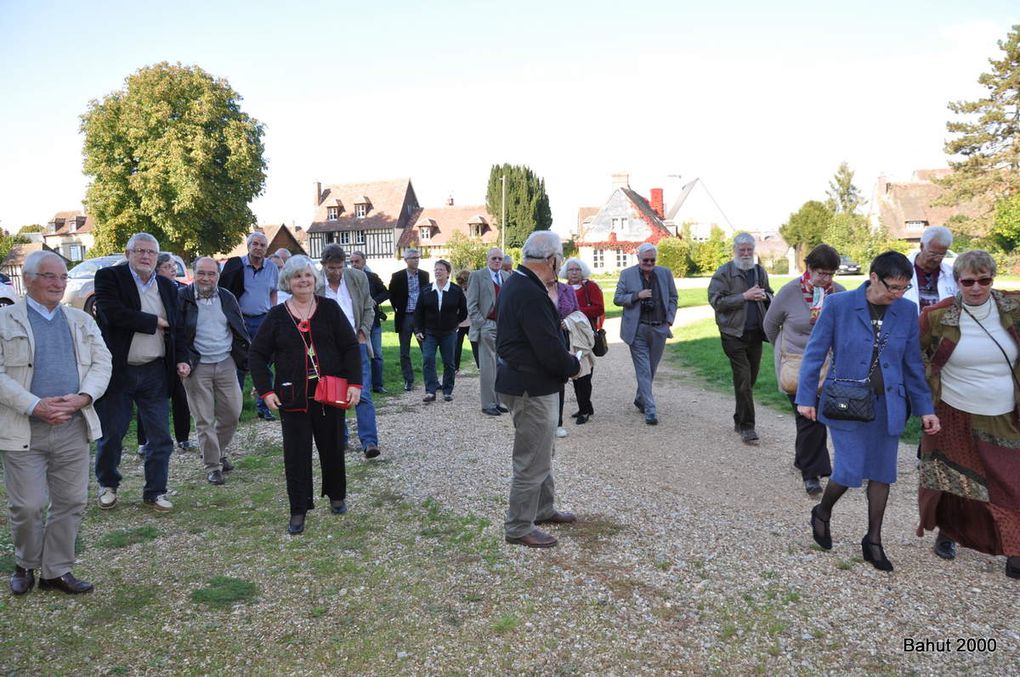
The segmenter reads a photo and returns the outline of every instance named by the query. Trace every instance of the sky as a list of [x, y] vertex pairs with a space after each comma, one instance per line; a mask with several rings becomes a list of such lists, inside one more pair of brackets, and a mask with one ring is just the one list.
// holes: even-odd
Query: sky
[[579, 207], [602, 205], [611, 192], [611, 174], [629, 173], [631, 187], [646, 196], [652, 187], [663, 187], [668, 209], [683, 183], [700, 177], [735, 228], [774, 231], [808, 199], [824, 199], [829, 180], [841, 161], [848, 161], [864, 194], [870, 196], [878, 175], [904, 180], [916, 169], [945, 166], [947, 102], [981, 96], [977, 80], [1020, 15], [1015, 0], [912, 0], [836, 3], [792, 0], [715, 2], [566, 0], [298, 2], [182, 0], [173, 3], [0, 0], [0, 227], [14, 232], [23, 225], [48, 222], [56, 211], [80, 209], [89, 178], [82, 174], [80, 119], [90, 102], [123, 87], [125, 78], [146, 65], [166, 61], [198, 66], [229, 83], [243, 97], [242, 109], [265, 125], [267, 176], [264, 193], [251, 204], [261, 224], [308, 225], [312, 215], [314, 182], [341, 183], [410, 177], [422, 206], [440, 206], [451, 194], [458, 205], [483, 204], [490, 166], [503, 163], [525, 164], [546, 180], [556, 231], [574, 226]]

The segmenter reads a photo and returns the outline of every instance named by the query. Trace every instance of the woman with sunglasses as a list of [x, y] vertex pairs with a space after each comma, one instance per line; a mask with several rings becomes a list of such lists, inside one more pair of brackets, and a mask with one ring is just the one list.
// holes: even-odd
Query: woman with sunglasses
[[1020, 322], [1020, 293], [992, 290], [997, 265], [987, 252], [976, 250], [961, 254], [954, 262], [953, 275], [959, 287], [958, 295], [925, 309], [921, 317], [921, 344], [928, 366], [928, 377], [942, 431], [922, 441], [919, 498], [920, 524], [917, 535], [922, 536], [925, 530], [938, 529], [937, 543], [949, 539], [969, 548], [993, 555], [1006, 555], [1006, 576], [1020, 578], [1020, 430], [1017, 417], [1020, 339], [1015, 323]]
[[[903, 254], [891, 251], [877, 256], [871, 265], [869, 279], [855, 291], [836, 294], [827, 299], [804, 351], [796, 399], [798, 414], [810, 420], [818, 420], [828, 425], [834, 448], [833, 471], [819, 504], [810, 511], [814, 542], [827, 551], [833, 547], [829, 524], [834, 506], [849, 487], [861, 487], [867, 479], [868, 529], [861, 542], [863, 559], [878, 569], [890, 572], [893, 568], [882, 547], [881, 531], [891, 483], [895, 483], [899, 438], [910, 411], [921, 417], [924, 430], [931, 435], [940, 429], [924, 374], [919, 342], [916, 305], [902, 297], [911, 285], [912, 266]], [[837, 379], [867, 382], [875, 417], [871, 421], [835, 419], [825, 414], [830, 384]], [[819, 405], [818, 382], [823, 362], [831, 350], [833, 363], [826, 376]]]

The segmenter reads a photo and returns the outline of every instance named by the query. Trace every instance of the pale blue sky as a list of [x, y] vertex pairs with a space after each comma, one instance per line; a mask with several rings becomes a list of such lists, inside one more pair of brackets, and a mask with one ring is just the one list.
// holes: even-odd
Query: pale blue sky
[[680, 185], [670, 174], [702, 178], [737, 228], [774, 229], [806, 200], [823, 196], [828, 179], [841, 160], [850, 162], [866, 195], [880, 172], [903, 178], [916, 168], [944, 166], [946, 101], [980, 94], [975, 80], [1019, 16], [1015, 2], [990, 0], [829, 3], [816, 2], [514, 2], [263, 2], [24, 2], [0, 1], [0, 226], [10, 229], [47, 220], [58, 210], [79, 208], [87, 180], [81, 175], [79, 120], [88, 102], [122, 86], [124, 78], [142, 66], [164, 60], [195, 64], [228, 81], [244, 98], [243, 109], [266, 124], [268, 175], [265, 194], [252, 204], [261, 223], [308, 224], [313, 183], [411, 177], [423, 205], [439, 206], [451, 191], [459, 204], [481, 203], [490, 164], [505, 162], [526, 163], [547, 180], [557, 230], [573, 224], [578, 207], [601, 204], [610, 192], [610, 173], [625, 170], [640, 193], [661, 185], [671, 203]]

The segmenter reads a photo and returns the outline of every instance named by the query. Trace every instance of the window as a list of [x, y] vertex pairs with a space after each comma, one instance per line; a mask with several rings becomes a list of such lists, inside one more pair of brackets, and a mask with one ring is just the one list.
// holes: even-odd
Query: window
[[621, 232], [627, 228], [629, 221], [627, 217], [612, 217], [612, 228], [613, 232]]
[[365, 240], [364, 231], [339, 231], [337, 240], [341, 245], [350, 246], [364, 245]]
[[616, 268], [623, 268], [627, 266], [629, 257], [628, 253], [622, 250], [616, 250]]
[[431, 239], [431, 227], [426, 226], [419, 228], [420, 238], [423, 241], [427, 241]]
[[80, 261], [84, 259], [84, 247], [79, 244], [73, 244], [69, 247], [67, 259], [68, 258], [73, 261]]
[[600, 269], [604, 268], [604, 251], [601, 249], [594, 249], [593, 252], [593, 268]]
[[474, 223], [469, 224], [469, 233], [471, 237], [481, 237], [482, 233], [482, 224]]
[[355, 204], [355, 216], [358, 218], [363, 218], [367, 215], [368, 209], [368, 205], [363, 203]]
[[906, 221], [905, 226], [907, 231], [923, 231], [928, 225], [928, 221], [922, 220], [917, 220], [913, 221]]
[[327, 207], [327, 221], [334, 221], [338, 220], [339, 214], [339, 208], [336, 206]]

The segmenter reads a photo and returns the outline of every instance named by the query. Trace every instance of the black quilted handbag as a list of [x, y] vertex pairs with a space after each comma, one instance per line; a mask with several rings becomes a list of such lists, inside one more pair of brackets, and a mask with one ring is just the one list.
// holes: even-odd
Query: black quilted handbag
[[875, 395], [872, 389], [871, 376], [874, 370], [878, 366], [881, 354], [887, 343], [887, 336], [880, 345], [870, 369], [866, 378], [859, 380], [834, 378], [826, 382], [823, 389], [824, 402], [822, 409], [822, 414], [829, 419], [868, 422], [875, 420]]

